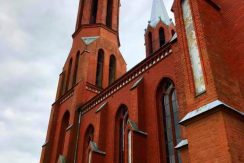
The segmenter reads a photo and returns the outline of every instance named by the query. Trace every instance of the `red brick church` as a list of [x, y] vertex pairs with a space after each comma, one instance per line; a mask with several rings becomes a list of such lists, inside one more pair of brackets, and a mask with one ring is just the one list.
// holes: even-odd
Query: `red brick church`
[[152, 14], [145, 33], [146, 58], [130, 70], [126, 72], [126, 63], [119, 49], [120, 45], [119, 32], [119, 16], [120, 0], [80, 0], [76, 28], [73, 37], [73, 45], [60, 75], [56, 99], [52, 106], [46, 141], [42, 148], [41, 163], [171, 163], [235, 163], [244, 162], [244, 51], [244, 1], [240, 0], [175, 0], [172, 7], [175, 17], [175, 25], [169, 17], [162, 0], [153, 0]]

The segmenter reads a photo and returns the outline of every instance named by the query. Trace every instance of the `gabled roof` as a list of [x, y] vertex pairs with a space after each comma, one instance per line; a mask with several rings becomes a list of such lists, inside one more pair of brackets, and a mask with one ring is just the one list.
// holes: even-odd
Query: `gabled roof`
[[150, 26], [155, 27], [158, 23], [160, 20], [161, 18], [161, 21], [167, 25], [170, 25], [171, 23], [171, 21], [166, 10], [163, 0], [153, 0], [152, 9], [151, 13]]

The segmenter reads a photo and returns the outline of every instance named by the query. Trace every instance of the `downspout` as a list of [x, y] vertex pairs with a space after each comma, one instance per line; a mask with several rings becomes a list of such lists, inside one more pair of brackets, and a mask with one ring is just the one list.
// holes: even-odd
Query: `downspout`
[[78, 128], [76, 138], [75, 150], [74, 157], [74, 163], [78, 162], [77, 161], [77, 156], [78, 144], [80, 135], [80, 131], [81, 117], [81, 111], [79, 111], [78, 126], [77, 125]]

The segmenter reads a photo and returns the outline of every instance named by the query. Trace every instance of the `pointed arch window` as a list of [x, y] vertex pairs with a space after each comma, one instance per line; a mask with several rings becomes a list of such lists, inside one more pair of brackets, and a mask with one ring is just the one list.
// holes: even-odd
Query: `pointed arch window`
[[164, 29], [161, 27], [159, 30], [159, 39], [160, 47], [164, 45], [165, 43], [165, 36]]
[[104, 52], [101, 48], [98, 52], [97, 64], [96, 77], [96, 86], [100, 87], [101, 89], [102, 87], [103, 73], [104, 57]]
[[69, 89], [69, 85], [71, 76], [72, 62], [73, 62], [72, 57], [69, 62], [68, 70], [67, 74], [66, 85], [65, 91], [67, 91]]
[[150, 31], [148, 34], [148, 48], [149, 54], [150, 56], [153, 52], [152, 38], [152, 34]]
[[116, 75], [116, 59], [114, 55], [112, 55], [110, 56], [109, 69], [109, 85], [113, 83], [115, 81]]
[[58, 151], [57, 160], [59, 156], [59, 155], [63, 155], [64, 144], [65, 142], [66, 129], [67, 129], [69, 125], [70, 114], [67, 110], [63, 116], [61, 124], [60, 134], [58, 135], [60, 135], [59, 140], [58, 147]]
[[163, 131], [164, 142], [164, 146], [166, 153], [166, 159], [167, 163], [181, 163], [181, 159], [179, 151], [178, 151], [174, 148], [181, 140], [180, 127], [178, 121], [179, 123], [179, 114], [177, 98], [176, 93], [173, 82], [169, 79], [165, 79], [161, 85], [158, 93], [159, 93], [160, 104], [160, 108], [162, 117], [162, 122], [163, 126], [161, 127], [164, 132]]
[[116, 161], [114, 162], [123, 163], [124, 163], [125, 159], [125, 138], [126, 126], [128, 118], [128, 110], [127, 106], [123, 105], [119, 108], [119, 109], [116, 115], [115, 138], [115, 151], [116, 157], [115, 155]]
[[90, 23], [91, 24], [95, 24], [96, 22], [97, 15], [98, 5], [98, 0], [92, 0], [91, 7]]
[[73, 87], [77, 82], [78, 71], [79, 65], [80, 53], [78, 50], [76, 57], [75, 66], [73, 78]]
[[112, 16], [113, 4], [113, 0], [108, 0], [107, 3], [107, 12], [106, 21], [106, 25], [111, 28], [112, 26]]
[[90, 147], [91, 140], [92, 142], [94, 139], [94, 127], [91, 125], [90, 124], [86, 131], [83, 145], [83, 161], [81, 162], [87, 163], [91, 163], [92, 157], [92, 151]]

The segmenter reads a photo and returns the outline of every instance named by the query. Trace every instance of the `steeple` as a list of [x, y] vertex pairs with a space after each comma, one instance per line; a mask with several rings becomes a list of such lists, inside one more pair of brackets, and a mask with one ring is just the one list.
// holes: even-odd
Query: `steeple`
[[163, 0], [153, 0], [151, 16], [148, 27], [147, 28], [145, 31], [145, 38], [146, 54], [147, 58], [149, 56], [159, 49], [171, 40], [175, 33], [175, 29], [174, 25], [168, 15], [164, 4]]
[[152, 7], [151, 15], [150, 24], [153, 27], [155, 27], [158, 23], [160, 20], [161, 19], [163, 23], [167, 24], [165, 25], [170, 25], [171, 23], [171, 21], [166, 10], [163, 0], [153, 0]]
[[83, 90], [85, 93], [80, 101], [85, 102], [91, 98], [103, 89], [107, 87], [126, 72], [126, 64], [119, 50], [120, 45], [118, 28], [119, 14], [120, 0], [80, 0], [77, 19], [76, 29], [73, 35], [73, 45], [60, 77], [60, 82], [57, 95], [57, 99], [66, 94], [71, 89], [79, 85], [79, 91]]

